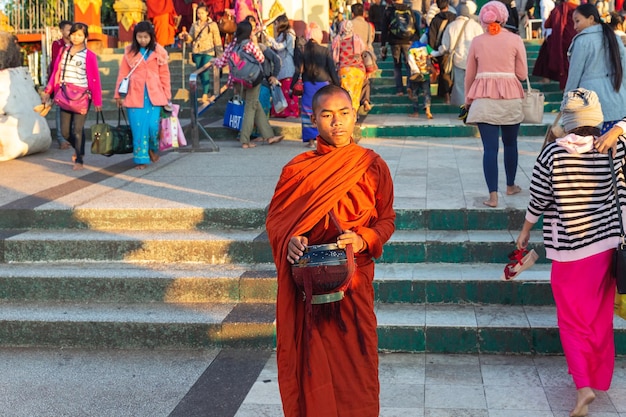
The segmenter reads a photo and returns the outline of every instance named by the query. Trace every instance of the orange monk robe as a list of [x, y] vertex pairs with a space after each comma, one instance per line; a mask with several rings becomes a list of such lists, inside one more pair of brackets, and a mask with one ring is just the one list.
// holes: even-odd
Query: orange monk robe
[[174, 18], [177, 15], [174, 6], [173, 0], [147, 0], [146, 2], [148, 14], [148, 17], [154, 25], [156, 38], [157, 43], [163, 46], [169, 46], [174, 42], [176, 27]]
[[[394, 231], [395, 213], [393, 209], [393, 183], [387, 166], [380, 156], [353, 143], [345, 147], [337, 148], [331, 147], [318, 135], [318, 149], [298, 155], [284, 167], [269, 209], [266, 225], [278, 273], [277, 318], [277, 354], [279, 387], [286, 417], [379, 417], [379, 395], [377, 339], [373, 289], [374, 265], [372, 259], [381, 256], [383, 245]], [[367, 252], [357, 254], [357, 270], [350, 284], [350, 291], [341, 302], [341, 315], [347, 327], [346, 333], [340, 330], [335, 321], [313, 324], [311, 337], [308, 341], [308, 364], [305, 353], [304, 313], [305, 307], [302, 294], [293, 283], [290, 264], [286, 259], [288, 242], [291, 237], [307, 234], [310, 244], [334, 243], [339, 233], [327, 214], [334, 211], [343, 230], [352, 229], [367, 242]], [[359, 332], [363, 336], [365, 355], [361, 351], [361, 344], [358, 339]]]

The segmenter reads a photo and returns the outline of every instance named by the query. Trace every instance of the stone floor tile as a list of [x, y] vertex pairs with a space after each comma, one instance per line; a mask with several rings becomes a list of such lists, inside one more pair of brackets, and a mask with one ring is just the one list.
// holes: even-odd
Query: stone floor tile
[[607, 393], [610, 400], [617, 411], [617, 412], [626, 414], [626, 388], [611, 388]]
[[485, 305], [475, 307], [476, 320], [479, 327], [500, 327], [509, 328], [513, 327], [522, 328], [529, 328], [530, 326], [523, 306], [497, 305]]
[[[620, 414], [616, 413], [608, 412], [594, 412], [594, 411], [590, 409], [588, 416], [589, 417], [620, 417]], [[553, 412], [554, 417], [569, 417], [569, 415], [570, 411], [560, 410], [558, 410]]]
[[428, 353], [425, 357], [425, 362], [427, 366], [432, 365], [474, 365], [478, 366], [480, 363], [480, 359], [478, 355], [466, 354], [446, 354]]
[[572, 378], [568, 373], [568, 368], [564, 356], [536, 356], [534, 360], [537, 371], [544, 387], [565, 387], [574, 388], [574, 384]]
[[468, 231], [464, 230], [455, 231], [437, 230], [427, 230], [426, 233], [426, 241], [443, 242], [465, 242], [469, 241]]
[[[524, 410], [492, 409], [489, 409], [488, 417], [530, 417], [528, 411]], [[546, 410], [534, 410], [532, 413], [532, 417], [555, 417], [552, 411]]]
[[552, 306], [524, 306], [525, 312], [531, 327], [557, 327], [556, 307]]
[[380, 417], [405, 417], [409, 416], [414, 417], [424, 417], [424, 411], [423, 407], [410, 409], [403, 408], [399, 408], [381, 407], [380, 412]]
[[377, 264], [375, 267], [375, 281], [396, 280], [408, 280], [414, 278], [415, 268], [415, 264], [405, 263], [389, 263], [385, 264]]
[[436, 364], [434, 365], [426, 364], [426, 378], [425, 382], [427, 386], [434, 385], [482, 385], [482, 377], [479, 365], [446, 365]]
[[235, 417], [283, 417], [282, 405], [270, 404], [243, 403], [235, 415]]
[[482, 385], [447, 385], [427, 384], [425, 387], [425, 408], [450, 409], [487, 409], [484, 390]]
[[380, 406], [383, 407], [408, 408], [424, 408], [424, 384], [410, 384], [402, 382], [394, 382], [381, 385], [380, 394]]
[[499, 409], [523, 410], [532, 411], [544, 411], [551, 410], [544, 391], [542, 387], [512, 386], [485, 386], [485, 390], [488, 408]]
[[541, 386], [541, 381], [534, 366], [500, 365], [486, 365], [482, 364], [481, 369], [484, 386], [535, 386], [533, 387]]
[[395, 354], [379, 354], [379, 378], [381, 386], [393, 381], [401, 381], [413, 384], [425, 384], [425, 354]]
[[[544, 389], [552, 410], [571, 410], [575, 404], [576, 398], [576, 390], [572, 388], [560, 387], [547, 387]], [[596, 391], [596, 400], [590, 405], [589, 410], [595, 415], [596, 412], [601, 412], [618, 413], [608, 394], [605, 392]]]
[[480, 364], [483, 365], [505, 365], [528, 366], [535, 366], [533, 356], [529, 355], [512, 355], [490, 354], [483, 354], [479, 356]]
[[399, 326], [408, 325], [421, 326], [425, 325], [426, 321], [425, 305], [409, 304], [377, 304], [375, 307], [378, 325], [391, 326]]
[[430, 408], [426, 408], [424, 414], [425, 417], [489, 417], [488, 410], [484, 409], [446, 409]]
[[463, 305], [444, 306], [443, 305], [426, 305], [426, 325], [431, 326], [469, 327], [477, 327], [475, 314], [473, 306]]
[[281, 399], [279, 391], [277, 379], [270, 380], [257, 380], [253, 385], [243, 403], [264, 404], [281, 404]]

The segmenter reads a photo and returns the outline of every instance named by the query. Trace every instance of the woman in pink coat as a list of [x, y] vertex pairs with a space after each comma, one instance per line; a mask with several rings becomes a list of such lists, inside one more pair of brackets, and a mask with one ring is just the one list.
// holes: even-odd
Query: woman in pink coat
[[[123, 106], [127, 108], [129, 121], [133, 136], [133, 151], [134, 161], [137, 165], [136, 169], [143, 169], [152, 162], [158, 161], [159, 120], [162, 107], [168, 105], [171, 100], [170, 71], [168, 65], [168, 55], [164, 48], [156, 43], [154, 28], [150, 22], [144, 21], [137, 24], [134, 29], [132, 44], [126, 47], [117, 80], [114, 97], [119, 107]], [[128, 93], [123, 97], [118, 93], [120, 82], [130, 74]]]

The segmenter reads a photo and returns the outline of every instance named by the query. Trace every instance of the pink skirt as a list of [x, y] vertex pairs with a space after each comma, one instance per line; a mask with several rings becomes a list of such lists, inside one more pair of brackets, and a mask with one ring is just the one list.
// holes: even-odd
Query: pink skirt
[[615, 283], [611, 270], [613, 249], [580, 260], [569, 262], [561, 262], [553, 261], [551, 273], [551, 285], [557, 309], [557, 317], [561, 341], [570, 373], [578, 390], [587, 387], [600, 390], [608, 390], [612, 380], [615, 352], [613, 326], [613, 315], [615, 292]]

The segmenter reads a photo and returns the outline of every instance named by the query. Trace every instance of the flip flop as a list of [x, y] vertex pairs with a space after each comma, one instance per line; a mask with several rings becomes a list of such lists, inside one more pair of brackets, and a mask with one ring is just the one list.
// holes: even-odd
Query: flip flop
[[515, 249], [509, 256], [510, 262], [505, 266], [504, 271], [501, 277], [501, 280], [506, 281], [510, 281], [516, 278], [519, 274], [533, 265], [538, 260], [538, 256], [534, 249], [529, 250], [523, 249]]

